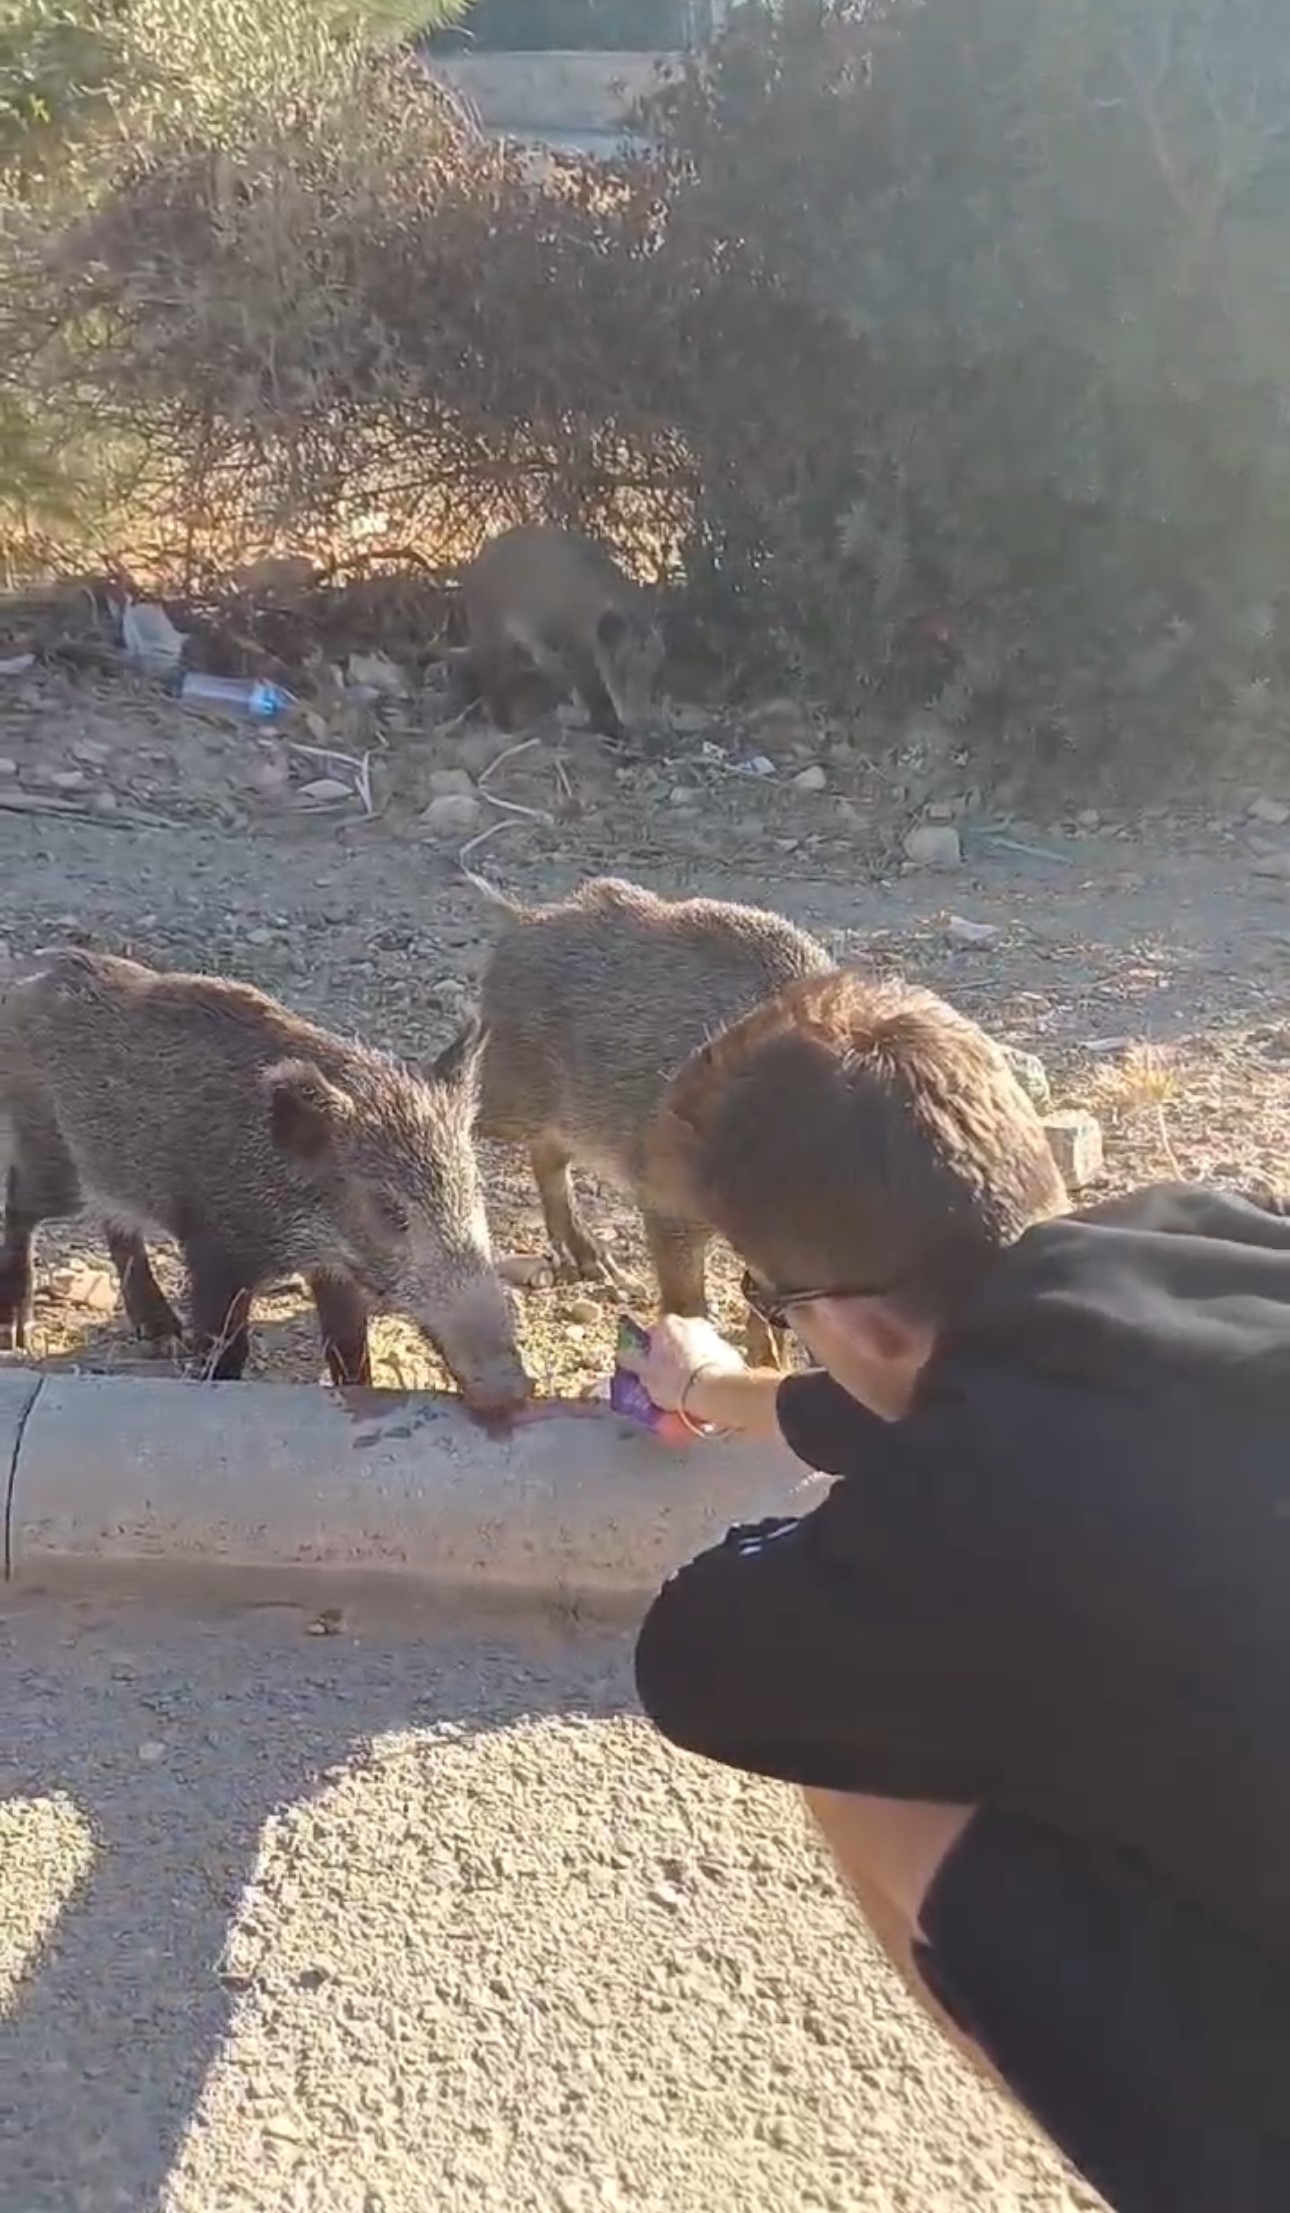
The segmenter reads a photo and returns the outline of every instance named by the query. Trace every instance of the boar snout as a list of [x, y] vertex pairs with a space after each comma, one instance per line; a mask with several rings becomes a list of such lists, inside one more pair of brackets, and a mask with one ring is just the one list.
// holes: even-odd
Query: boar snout
[[418, 1298], [409, 1306], [414, 1319], [440, 1352], [467, 1404], [480, 1412], [504, 1412], [520, 1406], [532, 1395], [533, 1385], [519, 1355], [511, 1305], [500, 1279], [482, 1277], [462, 1286], [446, 1300], [442, 1296]]

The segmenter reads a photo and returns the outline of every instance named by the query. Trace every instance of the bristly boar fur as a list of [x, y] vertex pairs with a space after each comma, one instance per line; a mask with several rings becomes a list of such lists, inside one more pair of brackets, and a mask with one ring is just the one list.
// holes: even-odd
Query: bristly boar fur
[[132, 961], [68, 950], [0, 998], [0, 1139], [8, 1125], [3, 1245], [0, 1249], [0, 1339], [22, 1347], [32, 1294], [32, 1239], [38, 1224], [92, 1208], [106, 1224], [129, 1318], [152, 1339], [176, 1337], [180, 1327], [152, 1273], [143, 1237], [160, 1232], [177, 1240], [189, 1270], [194, 1344], [207, 1372], [220, 1379], [241, 1374], [249, 1351], [248, 1313], [255, 1293], [285, 1276], [304, 1275], [314, 1297], [333, 1379], [350, 1384], [370, 1381], [367, 1314], [383, 1308], [408, 1312], [440, 1348], [466, 1394], [482, 1405], [510, 1404], [526, 1393], [508, 1300], [492, 1261], [473, 1138], [482, 1038], [465, 1028], [423, 1079], [385, 1055], [327, 1032], [248, 985], [208, 976], [158, 973]]
[[[633, 1195], [641, 1210], [664, 1310], [688, 1315], [706, 1312], [705, 1259], [712, 1232], [706, 1224], [669, 1215], [650, 1190], [645, 1142], [670, 1076], [695, 1051], [732, 1021], [802, 975], [835, 966], [826, 948], [785, 918], [758, 908], [710, 899], [667, 900], [629, 882], [595, 878], [556, 904], [524, 909], [473, 875], [469, 881], [506, 916], [483, 973], [480, 997], [486, 1036], [478, 1127], [479, 1135], [528, 1147], [551, 1244], [567, 1271], [588, 1275], [615, 1272], [577, 1210], [570, 1179], [571, 1163], [587, 1167]], [[754, 1349], [766, 1350], [766, 1334], [753, 1322]]]
[[581, 697], [595, 730], [616, 741], [645, 725], [666, 651], [655, 611], [644, 589], [624, 573], [603, 545], [579, 532], [548, 525], [524, 525], [503, 531], [488, 540], [462, 574], [462, 595], [470, 633], [464, 666], [473, 669], [486, 694], [520, 654], [566, 698], [571, 690]]

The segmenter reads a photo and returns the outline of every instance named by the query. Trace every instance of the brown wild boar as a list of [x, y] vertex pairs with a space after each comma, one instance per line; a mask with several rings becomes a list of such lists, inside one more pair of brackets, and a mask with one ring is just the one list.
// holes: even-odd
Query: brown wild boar
[[584, 535], [554, 526], [526, 525], [504, 531], [488, 541], [462, 574], [462, 592], [470, 637], [465, 659], [487, 694], [491, 672], [511, 671], [518, 653], [559, 687], [559, 696], [579, 695], [599, 733], [618, 741], [648, 721], [652, 697], [665, 654], [662, 635], [646, 592], [621, 570], [604, 547]]
[[178, 1241], [190, 1276], [193, 1345], [206, 1372], [221, 1380], [241, 1375], [248, 1355], [253, 1295], [287, 1276], [304, 1276], [315, 1300], [330, 1372], [337, 1384], [369, 1382], [368, 1312], [406, 1311], [440, 1349], [467, 1399], [482, 1407], [505, 1407], [527, 1395], [507, 1294], [493, 1266], [473, 1139], [481, 1043], [477, 1028], [463, 1028], [423, 1079], [384, 1054], [326, 1032], [251, 986], [203, 975], [161, 974], [128, 960], [68, 950], [0, 996], [0, 1152], [8, 1156], [0, 1266], [0, 1344], [23, 1347], [32, 1296], [32, 1237], [42, 1220], [69, 1218], [88, 1206], [105, 1222], [130, 1321], [153, 1340], [179, 1336], [179, 1324], [152, 1272], [143, 1238], [160, 1233]]
[[[798, 976], [835, 965], [824, 947], [786, 919], [761, 909], [708, 899], [669, 901], [623, 880], [593, 879], [562, 901], [526, 910], [474, 875], [469, 879], [507, 918], [487, 960], [479, 994], [486, 1033], [478, 1127], [480, 1136], [527, 1146], [554, 1254], [570, 1274], [616, 1273], [577, 1210], [570, 1179], [571, 1163], [584, 1165], [633, 1195], [640, 1207], [664, 1310], [690, 1315], [706, 1312], [705, 1259], [712, 1232], [704, 1223], [673, 1218], [653, 1200], [645, 1163], [645, 1141], [671, 1073], [710, 1037]], [[749, 1335], [759, 1357], [769, 1347], [766, 1334], [754, 1320]]]

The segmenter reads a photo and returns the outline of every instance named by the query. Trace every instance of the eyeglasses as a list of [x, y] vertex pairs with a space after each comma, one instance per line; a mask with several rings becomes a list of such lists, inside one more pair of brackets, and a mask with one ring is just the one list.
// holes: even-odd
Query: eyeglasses
[[890, 1284], [840, 1287], [836, 1285], [817, 1288], [789, 1291], [776, 1290], [764, 1284], [749, 1271], [744, 1271], [741, 1282], [742, 1295], [749, 1308], [771, 1330], [781, 1330], [791, 1326], [791, 1315], [794, 1309], [820, 1300], [869, 1299], [888, 1296], [894, 1287]]

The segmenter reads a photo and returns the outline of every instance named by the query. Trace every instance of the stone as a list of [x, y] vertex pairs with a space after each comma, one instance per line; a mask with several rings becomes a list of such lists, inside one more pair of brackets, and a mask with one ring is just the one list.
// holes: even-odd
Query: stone
[[[462, 768], [473, 778], [479, 777], [515, 742], [508, 734], [488, 724], [476, 728], [463, 731], [453, 739], [451, 748]], [[538, 749], [534, 746], [524, 758], [532, 762]]]
[[1290, 851], [1272, 851], [1256, 856], [1251, 862], [1251, 873], [1261, 877], [1283, 880], [1290, 879]]
[[814, 793], [824, 791], [827, 786], [827, 773], [819, 763], [810, 765], [799, 772], [792, 779], [794, 788], [803, 792]]
[[1290, 821], [1290, 807], [1276, 799], [1263, 795], [1258, 795], [1246, 810], [1252, 819], [1274, 826], [1283, 826]]
[[432, 770], [427, 777], [426, 789], [431, 799], [458, 796], [473, 796], [476, 787], [470, 774], [464, 767], [445, 767]]
[[482, 823], [483, 811], [479, 801], [467, 793], [448, 793], [433, 799], [420, 817], [432, 837], [445, 843], [468, 838], [478, 830]]
[[1100, 1177], [1103, 1171], [1103, 1144], [1101, 1127], [1096, 1117], [1083, 1109], [1069, 1109], [1046, 1115], [1042, 1124], [1054, 1161], [1069, 1190], [1077, 1192]]
[[301, 786], [296, 796], [300, 801], [312, 804], [323, 804], [351, 798], [355, 796], [353, 787], [337, 778], [321, 777]]
[[1042, 1113], [1048, 1113], [1052, 1107], [1051, 1083], [1045, 1066], [1038, 1056], [1004, 1045], [1002, 1051], [1020, 1087]]
[[1098, 810], [1091, 808], [1086, 808], [1079, 811], [1076, 817], [1077, 827], [1090, 832], [1097, 829], [1101, 826], [1101, 817]]
[[64, 793], [74, 793], [84, 789], [88, 779], [81, 769], [51, 770], [45, 780], [52, 790]]
[[902, 842], [906, 859], [915, 866], [938, 870], [954, 870], [962, 864], [962, 851], [958, 831], [951, 825], [921, 824], [912, 829]]
[[951, 946], [962, 949], [983, 948], [995, 944], [1002, 934], [999, 926], [952, 914], [948, 918], [946, 926], [946, 937]]
[[386, 696], [397, 696], [405, 693], [406, 687], [402, 671], [386, 656], [379, 653], [366, 654], [351, 654], [348, 659], [347, 670], [350, 683]]
[[677, 785], [669, 792], [669, 803], [673, 808], [680, 809], [690, 808], [697, 803], [698, 794], [693, 786]]
[[118, 811], [120, 802], [115, 792], [105, 788], [94, 795], [91, 802], [92, 811], [99, 816], [110, 816]]
[[115, 1311], [118, 1293], [115, 1277], [105, 1270], [82, 1263], [55, 1272], [52, 1280], [54, 1287], [67, 1302], [98, 1314], [109, 1314]]
[[92, 768], [103, 768], [111, 757], [111, 746], [101, 741], [87, 739], [78, 741], [72, 748], [73, 758], [82, 765]]
[[0, 756], [0, 781], [14, 779], [18, 773], [18, 764], [12, 757]]

